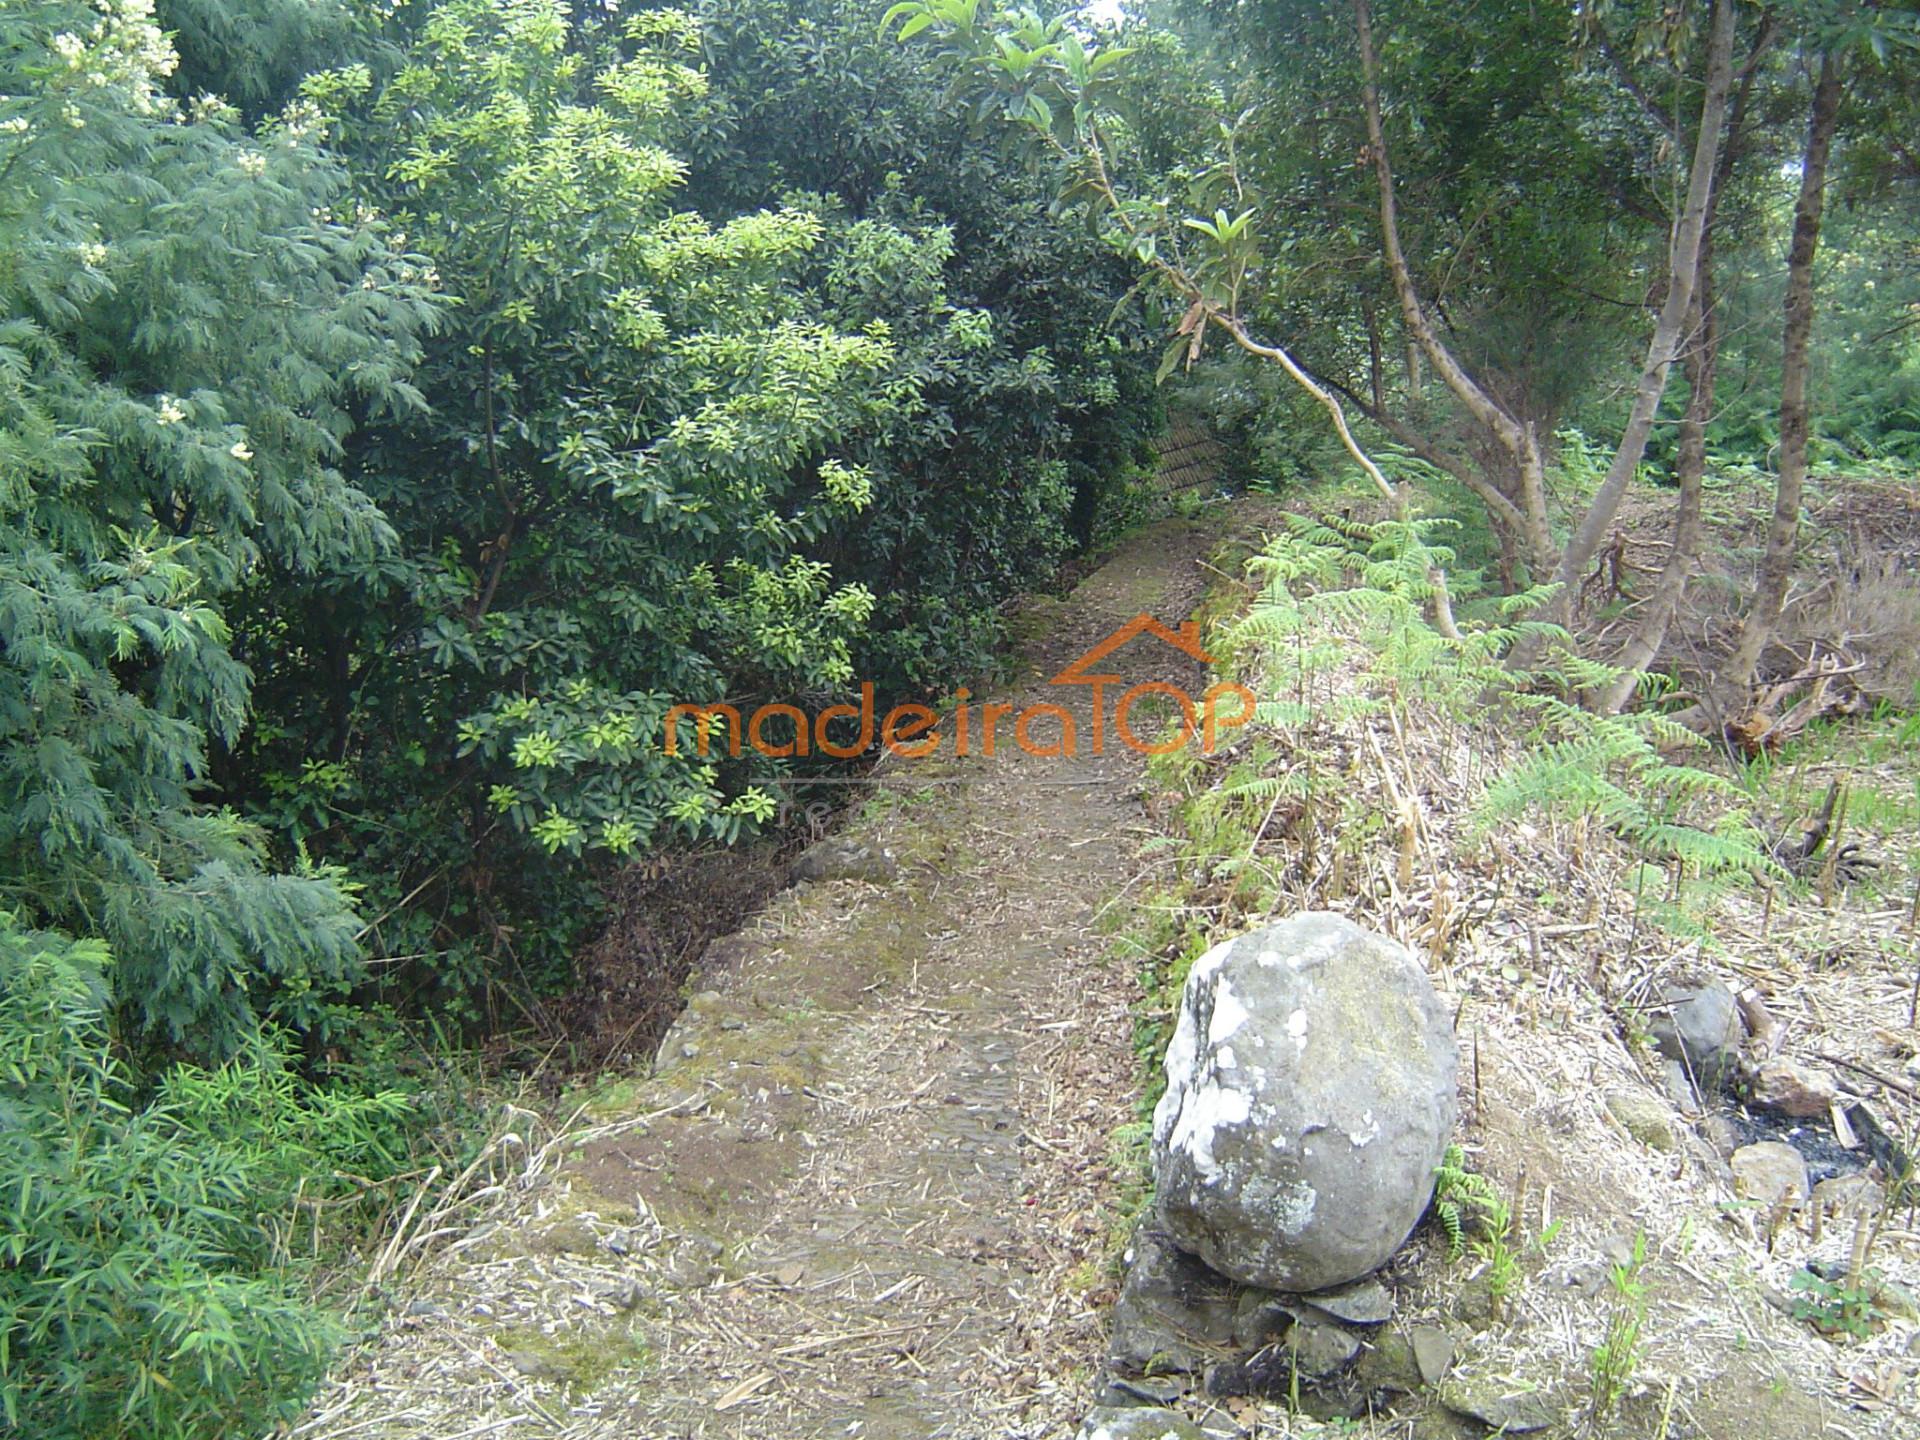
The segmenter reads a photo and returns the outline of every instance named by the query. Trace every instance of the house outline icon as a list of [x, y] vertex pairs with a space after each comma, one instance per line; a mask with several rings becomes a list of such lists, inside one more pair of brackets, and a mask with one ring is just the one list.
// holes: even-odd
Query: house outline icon
[[1090, 668], [1143, 634], [1151, 635], [1202, 664], [1214, 664], [1214, 658], [1200, 646], [1198, 622], [1188, 621], [1176, 631], [1142, 611], [1053, 677], [1049, 684], [1099, 684], [1117, 681], [1124, 678], [1115, 673], [1087, 674]]

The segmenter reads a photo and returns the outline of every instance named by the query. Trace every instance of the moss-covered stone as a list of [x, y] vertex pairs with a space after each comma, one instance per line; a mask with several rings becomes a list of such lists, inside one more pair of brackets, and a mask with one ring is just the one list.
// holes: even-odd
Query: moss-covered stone
[[589, 1394], [612, 1374], [644, 1365], [650, 1352], [644, 1335], [632, 1321], [607, 1329], [584, 1328], [552, 1334], [528, 1326], [500, 1330], [491, 1337], [521, 1374], [561, 1386], [573, 1399]]

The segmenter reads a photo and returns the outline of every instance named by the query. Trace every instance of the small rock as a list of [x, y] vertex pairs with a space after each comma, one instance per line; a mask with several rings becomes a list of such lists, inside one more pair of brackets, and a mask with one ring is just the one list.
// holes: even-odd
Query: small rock
[[1294, 1368], [1303, 1379], [1319, 1379], [1343, 1367], [1357, 1356], [1362, 1343], [1358, 1336], [1338, 1326], [1301, 1322], [1288, 1331], [1285, 1346]]
[[1669, 1099], [1676, 1108], [1687, 1114], [1698, 1113], [1702, 1107], [1701, 1098], [1688, 1067], [1682, 1060], [1669, 1059], [1664, 1062], [1662, 1069], [1663, 1085]]
[[445, 1318], [449, 1313], [443, 1305], [423, 1300], [413, 1300], [406, 1305], [404, 1313], [409, 1317], [428, 1319]]
[[719, 1027], [722, 1031], [731, 1032], [738, 1032], [746, 1029], [746, 1021], [737, 1016], [726, 1016], [720, 1020]]
[[1123, 1408], [1148, 1406], [1169, 1407], [1179, 1400], [1185, 1392], [1187, 1386], [1179, 1380], [1165, 1377], [1129, 1377], [1109, 1372], [1096, 1389], [1095, 1405], [1112, 1408]]
[[1438, 1388], [1439, 1399], [1447, 1409], [1480, 1422], [1496, 1432], [1507, 1435], [1530, 1433], [1546, 1429], [1556, 1423], [1557, 1415], [1547, 1396], [1538, 1390], [1516, 1387], [1501, 1377], [1487, 1376], [1465, 1377], [1455, 1374]]
[[1249, 1289], [1240, 1297], [1235, 1316], [1232, 1339], [1235, 1346], [1244, 1351], [1255, 1350], [1284, 1334], [1297, 1320], [1299, 1312], [1295, 1307], [1261, 1290]]
[[701, 1052], [699, 1046], [691, 1041], [685, 1041], [680, 1045], [679, 1050], [681, 1058], [690, 1060], [698, 1057]]
[[1661, 1054], [1673, 1060], [1684, 1062], [1694, 1081], [1705, 1090], [1717, 1088], [1731, 1072], [1747, 1033], [1736, 997], [1727, 985], [1714, 978], [1696, 984], [1671, 983], [1665, 988], [1648, 1030]]
[[1423, 1382], [1416, 1354], [1408, 1337], [1395, 1330], [1380, 1330], [1370, 1338], [1353, 1371], [1354, 1380], [1368, 1393], [1391, 1392], [1406, 1394], [1418, 1390]]
[[1363, 1343], [1357, 1335], [1338, 1326], [1307, 1317], [1293, 1323], [1278, 1341], [1260, 1346], [1242, 1357], [1209, 1365], [1204, 1372], [1204, 1392], [1215, 1398], [1291, 1394], [1305, 1384], [1317, 1383], [1345, 1369], [1359, 1354]]
[[1656, 1097], [1643, 1092], [1615, 1090], [1607, 1093], [1604, 1102], [1608, 1112], [1632, 1138], [1649, 1147], [1663, 1151], [1672, 1151], [1675, 1147], [1670, 1112], [1666, 1104]]
[[1144, 1224], [1136, 1233], [1128, 1252], [1126, 1276], [1113, 1310], [1109, 1356], [1116, 1368], [1131, 1373], [1176, 1370], [1199, 1374], [1210, 1354], [1234, 1345], [1236, 1316], [1240, 1306], [1232, 1285], [1198, 1259], [1178, 1249], [1163, 1232]]
[[1727, 1115], [1715, 1113], [1707, 1115], [1700, 1123], [1699, 1130], [1702, 1137], [1720, 1160], [1725, 1162], [1740, 1146], [1744, 1139], [1737, 1124]]
[[1421, 1377], [1427, 1385], [1437, 1385], [1452, 1366], [1455, 1350], [1454, 1341], [1444, 1328], [1433, 1325], [1414, 1326], [1411, 1337], [1413, 1352]]
[[1607, 1284], [1610, 1277], [1610, 1267], [1597, 1263], [1583, 1263], [1570, 1266], [1563, 1277], [1563, 1283], [1567, 1288], [1578, 1290], [1583, 1297], [1590, 1299], [1598, 1295]]
[[1387, 1322], [1394, 1312], [1394, 1302], [1391, 1295], [1378, 1280], [1367, 1279], [1348, 1286], [1306, 1294], [1299, 1297], [1304, 1304], [1337, 1320], [1357, 1325], [1373, 1325]]
[[1885, 1208], [1885, 1191], [1881, 1184], [1862, 1171], [1823, 1180], [1814, 1186], [1811, 1197], [1813, 1208], [1821, 1214], [1824, 1221], [1853, 1219], [1863, 1214], [1876, 1215]]
[[885, 846], [836, 836], [811, 847], [793, 864], [792, 876], [793, 880], [819, 883], [846, 880], [877, 884], [893, 881], [899, 874], [899, 864], [893, 852]]
[[1837, 1095], [1837, 1084], [1830, 1075], [1787, 1059], [1779, 1058], [1762, 1063], [1750, 1077], [1750, 1094], [1753, 1105], [1796, 1118], [1812, 1118], [1827, 1116]]
[[1791, 1146], [1775, 1140], [1742, 1147], [1735, 1151], [1730, 1162], [1735, 1195], [1769, 1212], [1782, 1205], [1795, 1209], [1807, 1200], [1811, 1189], [1805, 1159]]
[[1207, 1440], [1205, 1433], [1195, 1424], [1177, 1411], [1161, 1407], [1102, 1407], [1089, 1412], [1078, 1433], [1078, 1440]]

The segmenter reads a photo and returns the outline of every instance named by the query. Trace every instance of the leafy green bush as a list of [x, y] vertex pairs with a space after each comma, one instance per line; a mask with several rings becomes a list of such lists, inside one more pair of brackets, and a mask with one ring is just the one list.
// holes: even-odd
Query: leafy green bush
[[249, 718], [253, 638], [234, 629], [234, 594], [263, 576], [304, 574], [383, 553], [391, 528], [338, 466], [350, 416], [410, 404], [405, 374], [432, 308], [424, 286], [400, 272], [378, 226], [333, 212], [346, 178], [310, 118], [293, 117], [266, 135], [249, 134], [228, 105], [205, 97], [180, 110], [163, 89], [177, 59], [141, 0], [32, 0], [0, 10], [0, 572], [0, 901], [29, 923], [98, 934], [112, 947], [141, 1038], [216, 1058], [245, 1044], [259, 1014], [310, 1025], [318, 998], [358, 974], [357, 930], [339, 872], [269, 863], [259, 833], [207, 798], [204, 787]]
[[399, 1093], [338, 1097], [303, 1090], [276, 1047], [262, 1040], [216, 1069], [177, 1068], [143, 1104], [116, 1052], [109, 1025], [108, 954], [102, 943], [24, 928], [0, 912], [0, 1312], [0, 1413], [11, 1431], [50, 1440], [111, 1437], [146, 1440], [257, 1433], [297, 1406], [331, 1354], [339, 1326], [311, 1302], [290, 1259], [298, 1192], [316, 1201], [335, 1191], [334, 1170], [377, 1176], [393, 1171], [398, 1158], [384, 1139], [402, 1122], [408, 1103]]
[[[662, 722], [676, 702], [827, 704], [871, 679], [883, 694], [951, 687], [977, 671], [997, 638], [997, 602], [1052, 569], [1086, 534], [1104, 477], [1158, 413], [1128, 332], [1106, 321], [1121, 292], [1110, 263], [1045, 212], [1050, 188], [943, 135], [931, 82], [873, 39], [871, 14], [850, 0], [804, 0], [791, 15], [833, 37], [821, 75], [757, 7], [718, 7], [700, 23], [667, 7], [573, 14], [554, 0], [446, 0], [405, 17], [405, 62], [310, 76], [295, 107], [335, 132], [357, 180], [351, 211], [389, 226], [406, 265], [452, 297], [414, 375], [432, 409], [372, 417], [345, 444], [350, 469], [395, 532], [391, 547], [312, 570], [259, 575], [234, 620], [250, 638], [258, 720], [228, 767], [229, 792], [296, 853], [352, 869], [368, 910], [385, 998], [465, 1024], [493, 1025], [569, 979], [572, 954], [599, 916], [596, 878], [610, 866], [667, 846], [733, 842], [765, 823], [786, 761], [664, 753]], [[812, 151], [817, 136], [847, 138], [849, 166], [831, 170]], [[858, 133], [867, 101], [887, 114]]]

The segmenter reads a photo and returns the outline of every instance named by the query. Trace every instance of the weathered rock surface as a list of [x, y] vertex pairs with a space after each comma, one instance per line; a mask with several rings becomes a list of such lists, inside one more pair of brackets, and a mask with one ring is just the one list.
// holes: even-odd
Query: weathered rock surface
[[1479, 1421], [1500, 1434], [1513, 1435], [1532, 1433], [1550, 1428], [1557, 1419], [1556, 1409], [1546, 1394], [1538, 1390], [1519, 1386], [1496, 1376], [1456, 1376], [1447, 1377], [1438, 1390], [1441, 1403], [1454, 1412]]
[[1671, 1111], [1667, 1105], [1657, 1097], [1643, 1092], [1617, 1090], [1608, 1092], [1604, 1103], [1610, 1115], [1636, 1140], [1654, 1149], [1669, 1151], [1675, 1148]]
[[791, 873], [794, 881], [820, 883], [842, 880], [850, 880], [879, 884], [891, 881], [899, 875], [899, 864], [893, 852], [885, 846], [841, 837], [825, 839], [808, 849], [794, 862]]
[[1393, 1298], [1386, 1288], [1376, 1280], [1368, 1280], [1300, 1296], [1303, 1305], [1339, 1321], [1360, 1325], [1375, 1325], [1384, 1323], [1392, 1317], [1394, 1310]]
[[1736, 997], [1728, 986], [1715, 978], [1695, 983], [1677, 982], [1666, 985], [1649, 1028], [1660, 1054], [1684, 1063], [1693, 1080], [1703, 1092], [1719, 1087], [1731, 1072], [1748, 1033]]
[[1438, 1384], [1452, 1366], [1455, 1350], [1454, 1341], [1444, 1328], [1433, 1325], [1422, 1325], [1414, 1328], [1411, 1334], [1411, 1345], [1421, 1378], [1429, 1385]]
[[1811, 1189], [1806, 1161], [1792, 1146], [1776, 1141], [1767, 1141], [1742, 1147], [1734, 1152], [1729, 1162], [1736, 1196], [1768, 1210], [1780, 1205], [1798, 1206], [1808, 1199]]
[[1146, 1407], [1169, 1407], [1181, 1399], [1188, 1387], [1183, 1379], [1165, 1376], [1130, 1376], [1107, 1372], [1096, 1387], [1094, 1400], [1095, 1406], [1109, 1408]]
[[1156, 1407], [1102, 1407], [1090, 1412], [1081, 1426], [1077, 1440], [1207, 1440], [1204, 1431], [1177, 1411]]
[[1455, 1116], [1458, 1051], [1448, 1018], [1423, 968], [1401, 945], [1330, 912], [1309, 912], [1217, 946], [1193, 965], [1166, 1060], [1168, 1087], [1155, 1115], [1153, 1155], [1160, 1215], [1174, 1241], [1232, 1279], [1271, 1289], [1310, 1292], [1364, 1276], [1392, 1255], [1424, 1212]]
[[1749, 1085], [1751, 1102], [1756, 1106], [1795, 1118], [1813, 1118], [1827, 1115], [1837, 1096], [1837, 1085], [1829, 1074], [1784, 1058], [1776, 1058], [1759, 1065], [1750, 1077]]
[[1217, 1398], [1260, 1395], [1286, 1395], [1340, 1372], [1359, 1355], [1363, 1343], [1358, 1335], [1334, 1325], [1303, 1321], [1291, 1325], [1283, 1339], [1243, 1357], [1222, 1361], [1207, 1368], [1203, 1384], [1207, 1394]]
[[1812, 1205], [1826, 1221], [1852, 1221], [1863, 1215], [1874, 1216], [1884, 1211], [1886, 1192], [1882, 1185], [1866, 1173], [1858, 1172], [1822, 1180], [1814, 1185], [1811, 1196]]
[[1236, 1317], [1242, 1303], [1231, 1284], [1194, 1257], [1179, 1250], [1167, 1235], [1145, 1224], [1135, 1234], [1127, 1255], [1127, 1274], [1113, 1312], [1109, 1356], [1115, 1367], [1135, 1373], [1175, 1371], [1198, 1373], [1211, 1355], [1236, 1344]]

